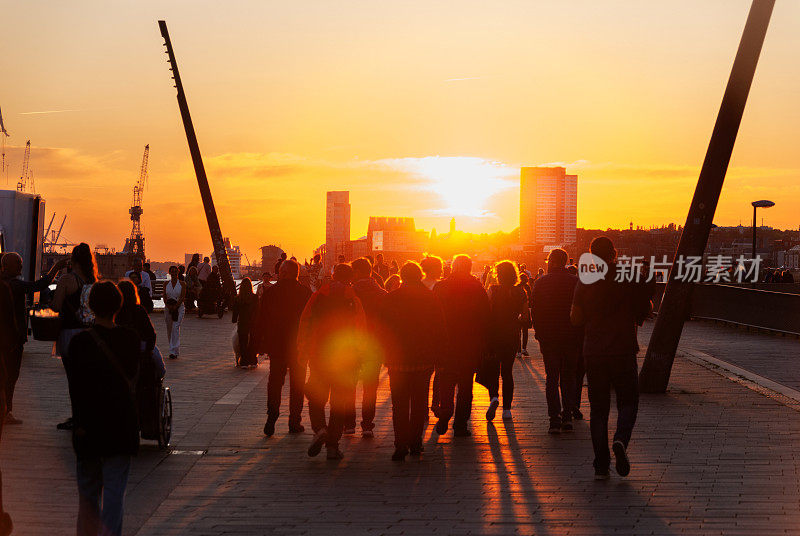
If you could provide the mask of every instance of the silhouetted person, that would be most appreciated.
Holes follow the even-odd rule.
[[[125,273],[125,277],[131,279],[132,274],[137,274],[137,284],[139,288],[139,295],[142,305],[149,313],[153,311],[153,304],[152,300],[153,284],[155,277],[153,273],[152,280],[149,270],[144,270],[143,262],[140,257],[135,257],[132,262],[132,269]]]
[[[532,326],[531,319],[530,302],[532,290],[528,275],[524,272],[520,272],[518,286],[523,289],[526,295],[527,305],[528,309],[527,320],[521,327],[521,343],[518,357],[530,357],[527,348],[529,337],[529,331]]]
[[[378,274],[383,282],[389,277],[390,273],[389,266],[385,264],[383,254],[378,253],[375,258],[375,263],[373,267],[374,272]]]
[[[574,291],[579,279],[566,271],[565,264],[568,257],[566,251],[556,248],[549,253],[547,264],[547,273],[536,280],[532,291],[533,325],[543,358],[546,377],[546,392],[549,420],[549,433],[556,433],[571,430],[577,396],[576,370],[582,358],[580,352],[583,333],[581,329],[574,326],[570,320],[570,312]]]
[[[200,257],[199,253],[194,253],[192,256],[191,260],[187,266],[187,274],[189,269],[193,267],[197,268],[199,266],[200,262]]]
[[[445,348],[442,355],[441,370],[439,419],[435,430],[441,435],[447,432],[450,418],[455,415],[453,426],[454,434],[458,436],[469,436],[468,422],[471,413],[473,382],[475,372],[488,347],[488,334],[490,309],[487,295],[480,281],[471,274],[472,261],[468,255],[459,255],[454,258],[450,276],[438,283],[434,289],[435,294],[439,297],[444,314],[446,326]],[[454,398],[457,386],[458,391],[454,411]]]
[[[444,317],[437,297],[422,282],[423,273],[420,265],[414,262],[407,262],[400,271],[402,285],[386,297],[385,313],[386,325],[391,335],[386,348],[392,401],[392,416],[395,439],[395,451],[391,459],[401,462],[409,452],[417,456],[421,454],[423,449],[422,443],[425,420],[428,413],[428,393],[433,369],[443,350]]]
[[[114,283],[106,281],[93,284],[89,297],[89,304],[95,316],[95,326],[73,337],[68,351],[69,359],[63,361],[67,374],[74,420],[73,445],[77,459],[77,478],[79,497],[77,532],[80,536],[95,536],[99,534],[120,535],[122,531],[124,494],[130,469],[131,457],[138,452],[139,438],[136,403],[134,396],[134,380],[138,373],[141,341],[134,331],[114,324],[114,318],[122,304],[122,296]]]
[[[589,397],[591,412],[590,424],[594,454],[595,479],[606,479],[609,475],[610,454],[608,443],[608,419],[610,408],[610,390],[614,389],[618,413],[617,425],[612,446],[615,456],[617,473],[625,477],[630,471],[627,448],[636,419],[638,406],[638,368],[636,358],[638,350],[637,327],[649,313],[651,306],[651,286],[641,283],[616,281],[616,251],[610,239],[600,236],[591,242],[591,252],[609,265],[606,277],[592,284],[577,283],[570,316],[573,324],[584,326],[584,338],[583,351],[589,388]]]
[[[198,265],[197,268],[198,273],[197,274],[201,285],[205,286],[207,281],[213,270],[210,261],[209,257],[204,257],[203,262]]]
[[[492,368],[487,378],[487,386],[489,393],[490,403],[486,413],[486,419],[491,422],[499,405],[500,378],[502,375],[503,420],[512,419],[511,409],[514,392],[513,365],[519,346],[519,331],[524,322],[527,322],[528,312],[527,296],[522,288],[518,286],[518,275],[516,266],[510,261],[501,261],[495,267],[498,283],[489,287],[490,315],[490,349],[491,357],[487,364],[491,364]]]
[[[274,271],[275,275],[280,273],[280,268],[281,264],[287,260],[287,254],[284,252],[282,252],[279,258],[276,262],[274,266]]]
[[[51,305],[52,309],[59,313],[59,332],[56,343],[56,351],[62,358],[63,365],[69,357],[69,344],[74,336],[91,326],[93,322],[93,315],[88,303],[89,292],[92,286],[99,278],[97,271],[94,255],[88,244],[81,243],[74,247],[70,258],[68,272],[59,278]],[[72,430],[72,418],[56,425],[59,430]]]
[[[20,278],[23,266],[23,261],[21,256],[15,252],[9,252],[2,256],[0,275],[0,279],[6,283],[11,291],[13,300],[13,309],[14,328],[16,335],[15,342],[8,351],[2,354],[0,364],[5,370],[5,381],[4,390],[6,398],[6,407],[5,412],[0,414],[0,419],[4,418],[6,424],[22,424],[21,420],[14,417],[12,413],[13,407],[13,397],[16,383],[19,377],[24,346],[28,339],[28,319],[26,303],[28,297],[32,298],[34,292],[45,292],[58,272],[67,266],[67,259],[56,262],[47,274],[35,282],[26,281]]]
[[[394,275],[399,274],[399,265],[397,261],[393,259],[390,265],[389,270],[390,275]]]
[[[299,265],[293,261],[287,261],[282,264],[277,282],[265,289],[261,300],[255,336],[260,340],[259,347],[269,354],[270,360],[267,400],[267,418],[264,428],[264,435],[273,436],[281,402],[281,394],[287,372],[289,372],[290,389],[289,398],[289,433],[300,433],[304,431],[301,421],[308,355],[298,353],[298,330],[302,313],[312,293],[298,281]]]
[[[15,309],[11,289],[5,280],[0,277],[0,363],[5,363],[8,359],[8,355],[18,343],[17,323],[15,317]],[[0,536],[9,536],[13,529],[13,524],[10,516],[4,509],[2,493],[2,474],[0,471]],[[6,414],[6,403],[7,397],[4,391],[8,382],[6,368],[0,365],[0,415]],[[0,419],[0,438],[1,438],[5,419]],[[0,262],[4,255],[0,253]]]
[[[385,289],[388,293],[400,287],[401,283],[401,277],[397,274],[391,274],[385,281]]]
[[[316,456],[325,444],[328,459],[338,460],[344,457],[338,446],[342,432],[349,398],[358,365],[358,357],[363,341],[365,329],[365,316],[361,303],[350,285],[353,275],[351,266],[338,263],[334,268],[333,279],[313,294],[302,314],[298,338],[300,354],[308,356],[310,373],[306,388],[306,394],[309,404],[309,415],[314,433],[313,441],[308,450],[309,456]],[[330,418],[326,420],[325,407],[330,398]]]
[[[184,281],[185,281],[186,273],[186,268],[183,264],[178,266],[178,272],[179,270],[178,276],[179,280]],[[145,263],[145,269],[149,271],[149,263]],[[155,281],[156,280],[155,275],[153,275],[151,280]]]
[[[441,258],[437,256],[427,256],[419,263],[425,275],[422,282],[429,290],[433,290],[437,283],[442,279],[444,264]],[[434,369],[433,383],[431,397],[431,411],[438,417],[440,401],[440,377]]]
[[[384,301],[388,293],[380,287],[372,276],[372,266],[367,258],[359,258],[352,262],[354,277],[353,288],[362,305],[365,313],[368,339],[360,355],[359,364],[359,377],[362,383],[362,416],[361,427],[363,437],[369,438],[373,437],[374,421],[376,409],[377,391],[383,359],[382,337],[384,330],[382,319]],[[345,427],[346,431],[355,428],[356,413],[355,408],[355,383],[348,404],[348,411]]]
[[[117,325],[131,329],[135,332],[142,342],[141,349],[143,358],[151,360],[162,378],[166,372],[163,357],[156,346],[157,335],[147,312],[140,304],[137,287],[130,281],[124,280],[119,282],[118,287],[123,297],[123,302],[120,310],[116,316],[115,321]]]
[[[196,266],[190,266],[187,271],[184,281],[186,288],[186,296],[185,301],[186,311],[194,311],[196,308],[196,302],[202,289],[202,285],[199,280]]]
[[[253,328],[258,307],[258,300],[252,288],[252,284],[249,278],[246,277],[241,280],[239,291],[234,302],[232,312],[232,323],[237,323],[237,332],[239,341],[240,355],[237,366],[246,367],[257,367],[258,363],[256,356],[255,346],[252,335]]]
[[[178,270],[176,266],[170,266],[169,271],[170,278],[164,285],[163,297],[165,306],[164,313],[167,332],[167,336],[169,341],[169,359],[177,359],[180,353],[180,330],[185,313],[185,307],[184,303],[186,294],[186,284],[178,279]]]

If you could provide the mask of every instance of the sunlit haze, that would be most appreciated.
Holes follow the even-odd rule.
[[[0,106],[10,137],[6,140],[9,168],[0,187],[15,187],[25,140],[32,140],[31,164],[37,189],[47,200],[47,213],[67,214],[65,238],[121,248],[131,229],[128,210],[145,143],[150,145],[150,178],[143,205],[148,258],[182,260],[184,251],[211,251],[209,235],[156,21],[167,20],[223,232],[255,262],[259,245],[276,243],[302,260],[325,240],[325,191],[350,190],[353,238],[365,235],[369,216],[412,216],[419,228],[444,230],[453,216],[462,230],[479,232],[510,231],[519,226],[519,166],[559,164],[578,176],[578,226],[597,228],[683,223],[750,4],[747,0],[636,2],[571,1],[443,2],[219,2],[5,2],[0,9],[5,47],[0,57]],[[719,225],[749,224],[752,199],[772,199],[777,206],[761,213],[767,226],[797,228],[800,187],[795,147],[800,136],[800,68],[798,64],[800,3],[777,3],[715,220]]]

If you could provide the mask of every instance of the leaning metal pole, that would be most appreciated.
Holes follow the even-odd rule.
[[[679,258],[699,257],[704,254],[713,219],[753,78],[774,6],[774,0],[753,0],[702,167],[686,221],[682,232],[640,376],[640,388],[641,392],[662,393],[666,391],[684,322],[689,312],[693,283],[678,278],[677,262]]]
[[[235,285],[221,231],[198,143],[189,110],[168,31],[166,21],[160,20],[158,24],[163,38],[177,92],[177,99],[194,167],[211,237],[224,291],[228,298],[235,293]]]

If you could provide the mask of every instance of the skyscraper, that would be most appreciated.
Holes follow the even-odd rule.
[[[348,191],[327,191],[326,214],[326,252],[324,262],[325,267],[332,267],[336,262],[338,255],[345,254],[346,243],[350,240],[350,224],[351,210]]]
[[[520,179],[520,241],[522,245],[563,246],[576,242],[577,208],[577,175],[567,175],[564,167],[522,167]]]

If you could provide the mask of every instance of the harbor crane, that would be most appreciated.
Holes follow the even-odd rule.
[[[29,186],[32,192],[33,190],[33,181],[29,171],[30,149],[30,140],[28,140],[25,147],[23,158],[22,171],[20,179],[17,185],[17,190],[21,192],[27,191]]]
[[[145,259],[144,246],[144,236],[141,227],[141,216],[143,212],[142,205],[143,194],[148,175],[149,145],[145,145],[139,177],[133,189],[133,201],[129,212],[132,222],[132,227],[131,234],[126,243],[124,250],[131,258],[140,258]]]

